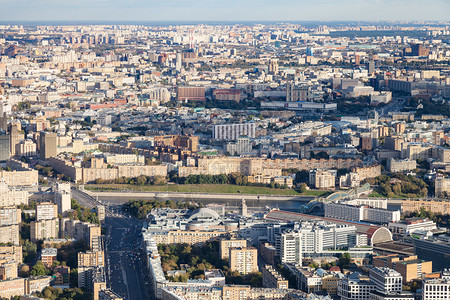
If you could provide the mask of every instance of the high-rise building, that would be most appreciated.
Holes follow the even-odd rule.
[[[219,243],[220,245],[220,255],[221,259],[225,259],[229,258],[229,250],[233,248],[246,248],[247,246],[247,240],[243,239],[221,239]]]
[[[20,137],[18,127],[16,124],[12,124],[10,127],[9,133],[10,135],[10,152],[11,156],[15,156],[16,154],[16,146],[20,141]]]
[[[27,140],[23,140],[16,144],[15,149],[15,155],[21,157],[23,156],[28,157],[35,157],[37,154],[37,149],[36,145],[32,140],[28,139]]]
[[[53,238],[58,238],[59,234],[59,221],[58,217],[53,219],[43,220],[39,221],[35,221],[31,222],[30,227],[30,238],[32,242],[36,242],[40,240],[48,239]]]
[[[243,275],[259,271],[258,270],[257,249],[255,248],[231,248],[229,254],[229,266],[231,271],[237,271]]]
[[[52,132],[41,132],[40,135],[40,145],[39,149],[40,155],[40,159],[45,160],[46,160],[51,157],[57,155],[57,134]]]
[[[20,224],[21,222],[21,209],[14,207],[2,207],[4,208],[0,208],[0,226],[6,226]]]
[[[268,72],[269,74],[274,75],[278,74],[278,59],[270,59],[269,61]]]
[[[105,206],[101,205],[98,205],[97,208],[97,216],[99,221],[102,222],[105,220],[106,215],[106,211]]]
[[[4,132],[2,133],[0,133],[0,161],[5,161],[9,159],[10,157],[10,137]]]
[[[36,221],[46,220],[50,220],[58,217],[58,206],[52,203],[48,202],[43,202],[36,205]]]
[[[67,211],[71,210],[71,187],[70,183],[65,183],[57,182],[55,187],[54,188],[54,200],[58,207],[58,213],[62,215],[64,215]]]
[[[180,53],[177,53],[176,58],[175,68],[177,72],[181,71],[182,65],[182,58]]]
[[[245,200],[246,199],[242,199],[241,206],[241,215],[245,217],[248,216],[248,211],[247,206]]]

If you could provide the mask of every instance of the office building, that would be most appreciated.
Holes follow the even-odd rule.
[[[371,281],[375,286],[376,290],[391,292],[398,292],[402,291],[402,277],[400,273],[396,271],[389,268],[383,267],[375,267],[369,270],[369,276]]]
[[[450,280],[445,278],[431,278],[427,279],[424,279],[422,283],[422,300],[431,300],[450,299]]]
[[[5,161],[9,159],[10,157],[10,136],[4,133],[0,133],[0,161]]]
[[[15,156],[16,154],[16,146],[20,141],[20,136],[18,128],[19,127],[15,124],[14,124],[10,126],[9,134],[10,140],[10,154],[11,156]]]
[[[358,273],[353,273],[338,282],[338,295],[341,300],[365,300],[370,299],[370,293],[376,289],[375,285],[373,284],[367,276],[363,276]]]
[[[57,134],[52,132],[40,132],[39,140],[40,148],[39,146],[40,158],[41,160],[45,160],[49,159],[49,158],[57,155]]]
[[[432,262],[433,271],[439,271],[445,268],[450,268],[450,258],[448,254],[450,251],[450,244],[448,236],[440,236],[435,238],[425,239],[413,238],[414,247],[416,255],[419,259]]]
[[[281,233],[280,237],[277,241],[277,253],[280,257],[282,262],[298,264],[302,264],[304,258],[313,257],[328,257],[338,255],[340,249],[346,248],[350,252],[352,252],[352,248],[360,245],[367,245],[367,237],[356,234],[356,229],[354,226],[340,225],[324,222],[316,221],[314,222],[303,222],[294,230],[287,230]],[[355,249],[352,257],[357,260],[360,259],[365,259],[369,257],[372,250],[360,251]]]
[[[205,89],[204,87],[190,86],[179,86],[177,90],[178,98],[178,100],[183,101],[189,100],[194,101],[205,101]]]
[[[403,283],[405,284],[414,280],[421,279],[423,275],[427,274],[432,273],[432,262],[418,259],[417,256],[403,256],[396,254],[398,255],[381,256],[377,256],[373,258],[373,267],[386,267],[394,270],[401,274],[403,279]]]

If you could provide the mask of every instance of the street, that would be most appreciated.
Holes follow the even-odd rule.
[[[113,206],[106,205],[106,218],[105,222],[106,228],[106,243],[105,247],[106,255],[106,260],[107,286],[127,300],[142,300],[147,299],[146,282],[148,275],[145,264],[145,259],[141,247],[142,240],[141,233],[141,221],[131,217],[123,215],[120,209],[121,205]],[[72,188],[72,196],[79,204],[89,208],[93,208],[102,203],[75,188]]]

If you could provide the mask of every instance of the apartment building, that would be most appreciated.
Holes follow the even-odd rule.
[[[235,124],[213,125],[213,139],[220,140],[237,140],[241,136],[246,136],[250,138],[256,138],[256,123],[250,123]]]
[[[401,210],[402,214],[406,214],[411,213],[417,211],[417,212],[423,209],[430,211],[434,213],[450,214],[450,201],[446,200],[430,199],[405,199],[401,201]],[[450,183],[450,179],[449,182]]]
[[[21,209],[14,207],[9,206],[11,207],[6,207],[0,208],[0,226],[4,226],[20,224],[21,222]]]
[[[229,251],[229,268],[233,271],[237,271],[243,275],[259,271],[258,270],[258,257],[256,248],[231,248]]]
[[[288,289],[288,281],[271,265],[265,265],[262,269],[263,286],[267,288]]]
[[[55,248],[44,248],[41,250],[40,259],[45,266],[49,268],[51,268],[53,267],[53,263],[57,260],[57,249]]]
[[[44,202],[36,205],[36,221],[49,220],[56,218],[58,218],[58,206],[52,203],[48,202]]]
[[[219,241],[220,249],[220,255],[221,259],[228,259],[229,257],[229,250],[233,248],[246,248],[247,246],[247,240],[243,239],[232,239],[228,240],[221,240]]]
[[[311,170],[309,174],[309,182],[311,186],[317,189],[322,189],[335,188],[336,180],[336,172],[332,171],[322,170]]]
[[[32,242],[36,242],[40,240],[55,238],[59,238],[59,221],[58,217],[53,219],[44,220],[38,221],[32,221],[30,225],[30,238]]]

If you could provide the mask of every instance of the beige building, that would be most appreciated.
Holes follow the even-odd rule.
[[[232,248],[246,248],[247,246],[247,240],[243,239],[235,239],[225,240],[221,239],[219,243],[220,243],[220,255],[221,259],[225,259],[229,258],[229,250]]]
[[[403,257],[399,255],[391,255],[387,256],[379,256],[373,258],[373,267],[387,267],[395,270],[402,275],[403,283],[405,284],[414,280],[418,279],[422,279],[422,276],[428,274],[432,273],[432,261],[425,261],[421,260],[416,256]]]
[[[445,197],[450,195],[450,178],[436,178],[435,183],[435,196],[438,197]]]
[[[309,182],[311,186],[317,189],[321,189],[334,188],[335,186],[336,179],[335,172],[324,170],[311,170],[309,174]]]
[[[21,222],[21,209],[13,207],[2,207],[4,208],[0,208],[0,226],[4,226],[20,224]]]
[[[388,171],[395,173],[396,172],[401,172],[408,171],[416,169],[417,165],[416,160],[411,160],[407,159],[403,160],[396,160],[392,158],[388,160],[387,161],[387,165]]]
[[[2,170],[0,172],[0,180],[5,182],[7,186],[13,187],[32,186],[36,186],[38,183],[38,171],[30,168],[27,164],[21,162],[14,159],[7,160],[7,167],[11,167],[12,171]],[[1,187],[0,190],[1,193]]]
[[[18,262],[12,261],[0,261],[0,280],[4,280],[17,278],[18,276]]]
[[[37,276],[35,277],[30,277],[25,280],[25,294],[30,294],[40,292],[42,292],[45,287],[50,286],[50,282],[52,281],[52,277],[50,276]]]
[[[22,250],[22,246],[16,245],[12,245],[14,246],[0,246],[0,260],[21,262],[23,261]]]
[[[267,288],[288,289],[288,281],[279,274],[277,270],[276,271],[272,265],[265,265],[262,271],[263,287]]]
[[[255,272],[258,272],[258,257],[256,248],[231,248],[229,251],[229,268],[233,271],[237,271],[242,274],[247,274]]]
[[[99,293],[98,299],[101,300],[122,300],[124,299],[109,289],[103,289],[105,290],[100,290]]]
[[[15,145],[15,155],[19,157],[25,156],[26,157],[35,157],[37,154],[37,147],[35,143],[31,140],[28,139],[26,140],[21,141]]]
[[[431,212],[435,213],[450,214],[450,201],[446,200],[434,200],[418,199],[416,200],[406,199],[401,201],[401,210],[402,214],[406,214],[418,211],[422,208]]]
[[[36,242],[40,240],[55,238],[59,237],[59,221],[58,217],[53,219],[37,221],[35,221],[31,222],[30,227],[30,238],[32,242]]]
[[[88,251],[84,253],[78,253],[78,267],[95,267],[104,266],[104,252],[102,251]]]
[[[17,225],[0,226],[0,243],[6,244],[11,243],[14,245],[19,245],[19,225],[15,224]]]
[[[58,209],[57,205],[54,204],[49,202],[44,202],[36,205],[36,221],[49,220],[53,219],[58,217]]]
[[[27,205],[29,200],[29,193],[28,191],[20,190],[14,190],[9,188],[7,183],[5,182],[7,181],[0,181],[0,207],[7,207],[11,206],[14,207],[23,204]]]
[[[202,244],[210,240],[214,240],[220,237],[228,236],[227,232],[221,231],[207,231],[191,230],[187,231],[177,230],[171,230],[166,232],[160,233],[152,236],[157,244],[183,244],[183,243],[191,245],[195,245]]]
[[[3,297],[8,299],[13,297],[16,296],[24,295],[25,293],[25,279],[23,278],[15,278],[17,279],[12,279],[4,280],[0,281],[0,297]]]
[[[376,164],[370,165],[369,166],[359,167],[353,168],[352,172],[358,173],[360,181],[361,180],[362,181],[369,178],[374,178],[381,175],[381,165],[377,163]]]
[[[97,179],[112,180],[122,177],[134,178],[143,175],[151,177],[159,175],[165,177],[167,174],[167,165],[122,165],[108,169],[108,165],[104,163],[103,158],[91,158],[91,166],[88,168],[75,166],[70,162],[58,157],[51,157],[49,160],[50,165],[59,172],[64,174],[69,177],[75,182],[84,183],[88,183],[93,182]]]

